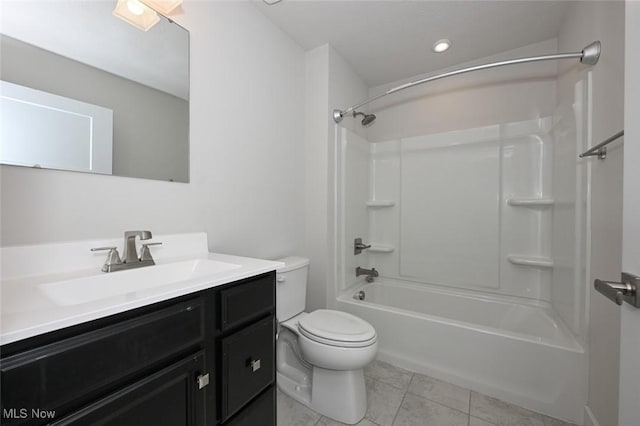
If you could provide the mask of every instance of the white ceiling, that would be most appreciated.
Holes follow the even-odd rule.
[[[187,31],[163,18],[146,33],[111,15],[117,0],[85,0],[81,1],[55,0],[16,1],[0,0],[0,33],[106,71],[143,84],[184,99],[189,99],[189,35]]]
[[[338,1],[300,0],[285,0],[270,7],[259,0],[255,4],[264,14],[307,51],[329,42],[371,87],[440,69],[556,37],[569,4],[569,1],[414,1],[392,0],[381,1],[365,0]],[[436,54],[431,51],[433,43],[442,37],[452,40],[452,47],[446,53]],[[585,46],[576,46],[577,51]]]

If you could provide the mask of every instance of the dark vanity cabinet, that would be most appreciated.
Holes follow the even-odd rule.
[[[243,280],[9,344],[0,348],[2,425],[130,425],[179,426],[248,425],[275,426],[275,273],[272,272]]]

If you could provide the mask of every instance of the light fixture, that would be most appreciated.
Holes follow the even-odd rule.
[[[280,2],[281,1],[283,0],[263,0],[264,2],[265,3],[270,6]]]
[[[451,41],[447,39],[440,39],[433,44],[432,50],[437,53],[442,53],[446,51],[450,48],[451,44]]]
[[[145,5],[138,0],[118,0],[116,7],[113,11],[113,15],[142,30],[147,31],[160,20],[156,12]]]
[[[149,7],[165,16],[167,16],[183,3],[183,0],[139,0],[143,3]]]
[[[145,9],[143,4],[136,0],[132,0],[126,2],[127,9],[133,14],[137,16],[143,15],[145,11]]]

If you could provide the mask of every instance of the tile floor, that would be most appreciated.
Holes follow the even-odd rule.
[[[571,426],[570,424],[448,383],[402,369],[383,362],[375,361],[365,371],[366,379],[368,411],[358,426],[550,426]],[[338,426],[343,424],[324,417],[278,391],[278,426]]]

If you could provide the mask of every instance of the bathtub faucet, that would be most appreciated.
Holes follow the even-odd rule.
[[[356,277],[360,276],[361,275],[366,275],[366,281],[370,283],[374,281],[374,278],[379,276],[378,272],[375,268],[367,269],[359,267],[357,267],[356,270]]]

